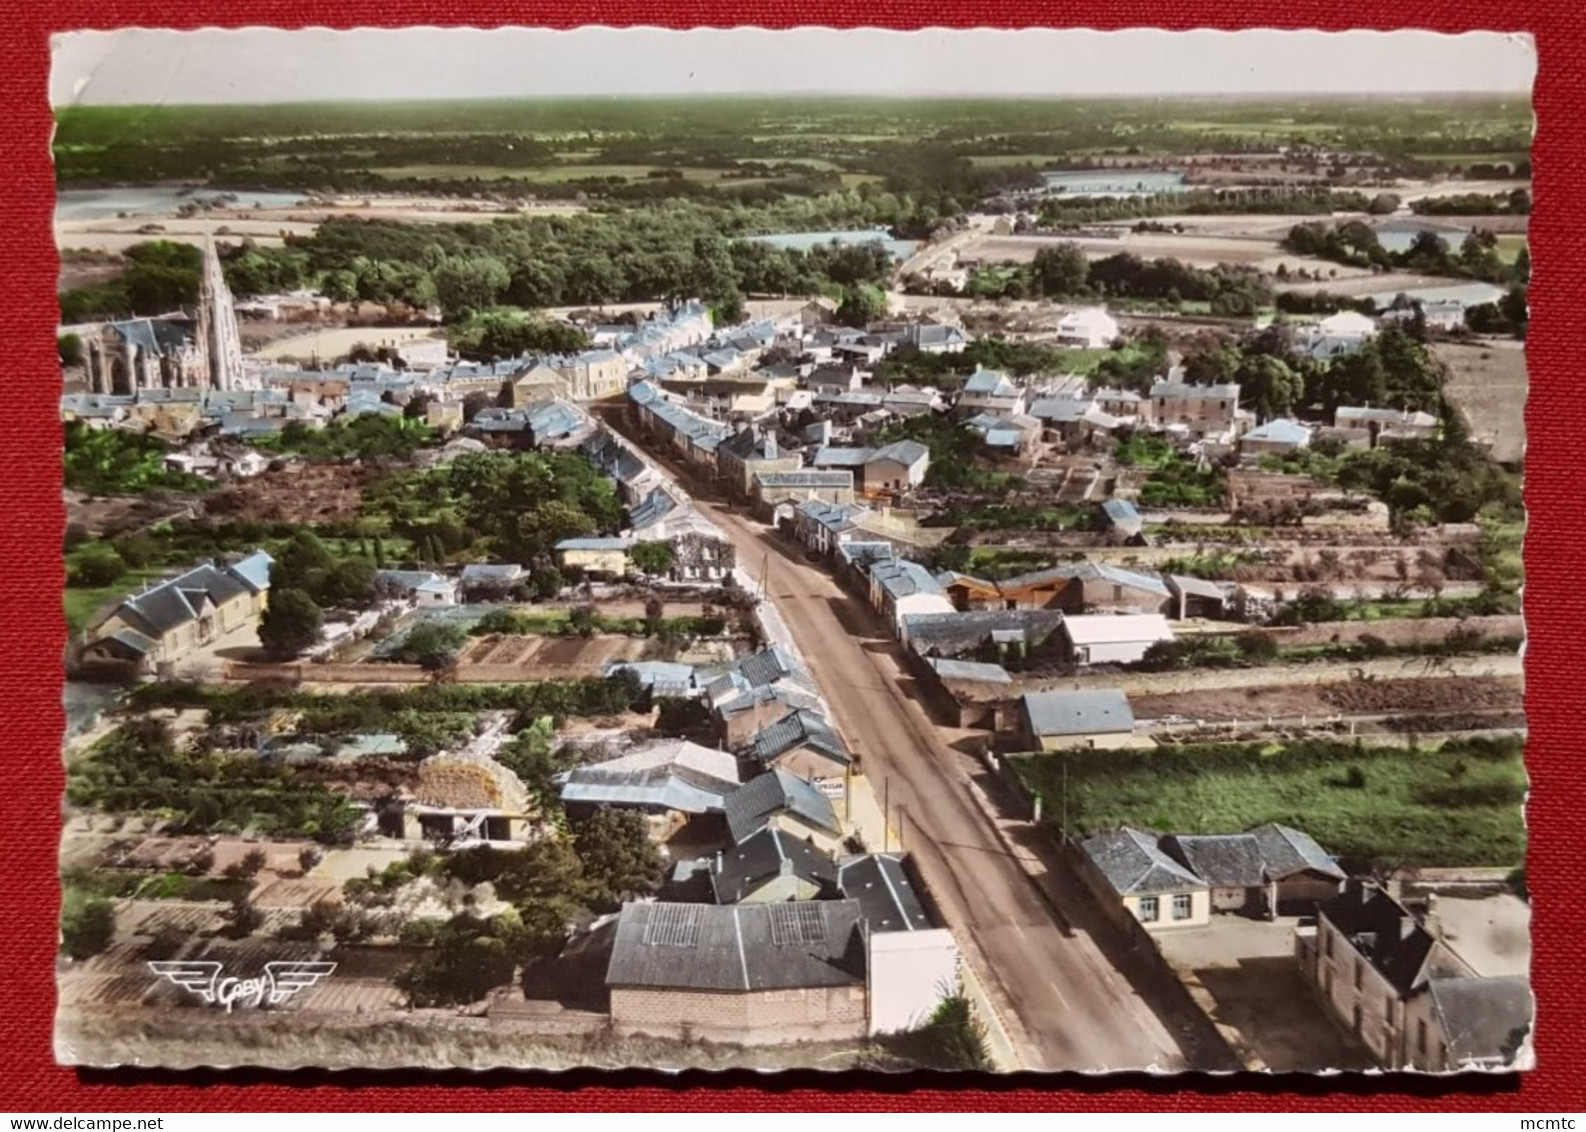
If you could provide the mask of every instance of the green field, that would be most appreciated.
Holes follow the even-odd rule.
[[[396,181],[463,186],[482,180],[550,186],[593,177],[640,178],[655,169],[682,172],[684,182],[732,183],[718,174],[744,161],[842,176],[846,188],[878,180],[894,193],[929,187],[960,194],[1032,185],[1029,169],[1102,152],[1171,157],[1214,149],[1242,139],[1264,148],[1281,144],[1321,144],[1392,158],[1415,151],[1518,153],[1530,145],[1531,115],[1525,100],[1480,98],[1266,99],[903,99],[751,96],[448,101],[246,106],[75,106],[60,110],[54,147],[60,184],[146,183],[179,179],[230,187],[357,191]]]
[[[1016,756],[1009,762],[1028,790],[1043,799],[1045,815],[1077,835],[1126,826],[1182,833],[1236,832],[1267,822],[1279,822],[1306,831],[1354,870],[1377,865],[1392,867],[1512,866],[1524,861],[1525,832],[1521,809],[1527,787],[1522,739],[1449,741],[1437,749],[1363,746],[1333,741],[1262,745],[1208,744],[1137,751],[1092,751]]]

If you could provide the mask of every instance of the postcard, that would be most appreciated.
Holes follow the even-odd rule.
[[[1521,549],[1534,43],[1503,33],[587,28],[71,32],[53,43],[67,623],[57,1060],[70,1065],[1050,1071],[1500,1072],[1532,1067]]]

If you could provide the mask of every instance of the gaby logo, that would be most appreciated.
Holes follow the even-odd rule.
[[[152,961],[147,964],[153,973],[199,996],[206,1005],[221,1005],[229,1014],[236,1007],[282,1006],[300,992],[312,987],[335,970],[336,963],[307,961],[300,962],[280,961],[265,963],[263,976],[247,979],[220,976],[224,965],[217,961]]]

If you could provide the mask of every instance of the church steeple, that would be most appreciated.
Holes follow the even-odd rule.
[[[241,388],[244,382],[240,337],[233,302],[212,237],[206,236],[203,251],[199,305],[199,338],[207,360],[209,387],[224,391]]]

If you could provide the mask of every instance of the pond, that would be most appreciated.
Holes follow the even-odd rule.
[[[122,214],[129,216],[175,217],[182,204],[226,200],[238,208],[288,208],[302,203],[306,198],[300,193],[241,190],[195,190],[148,186],[101,189],[68,189],[57,192],[56,221],[85,221],[116,218]]]
[[[1118,199],[1188,191],[1192,188],[1182,173],[1169,170],[1119,169],[1113,170],[1045,171],[1042,175],[1048,194]]]

